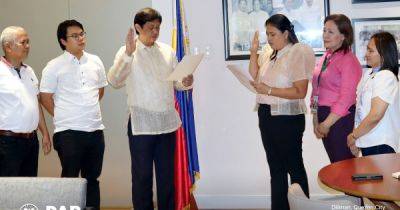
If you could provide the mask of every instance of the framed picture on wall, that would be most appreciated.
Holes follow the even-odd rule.
[[[283,14],[289,18],[294,26],[295,31],[299,41],[311,45],[316,54],[322,54],[324,51],[322,36],[323,22],[324,18],[329,14],[329,0],[222,0],[223,4],[224,31],[225,47],[225,60],[240,60],[249,59],[250,52],[249,51],[255,31],[259,31],[260,48],[267,43],[267,39],[264,25],[266,20],[271,16],[278,13]]]
[[[374,3],[385,2],[389,2],[400,1],[398,0],[352,0],[352,2],[353,4],[358,3]]]
[[[366,49],[371,36],[376,33],[382,31],[386,31],[390,33],[395,37],[398,48],[400,50],[400,17],[387,17],[385,18],[368,18],[354,19],[352,20],[353,24],[355,41],[354,42],[354,51],[360,62],[364,66],[366,66],[366,62],[365,57]]]

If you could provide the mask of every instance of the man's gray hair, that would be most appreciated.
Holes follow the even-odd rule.
[[[6,43],[8,43],[12,42],[12,43],[16,41],[16,36],[17,32],[21,31],[25,31],[25,29],[19,26],[8,26],[10,27],[6,27],[2,32],[0,36],[0,41],[3,48],[4,48]]]

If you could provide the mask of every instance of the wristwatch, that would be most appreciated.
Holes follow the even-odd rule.
[[[267,95],[270,96],[272,91],[272,87],[269,87],[268,92],[267,90]]]

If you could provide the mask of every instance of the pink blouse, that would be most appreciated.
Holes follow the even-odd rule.
[[[313,104],[313,98],[318,95],[318,106],[327,106],[331,107],[331,112],[343,117],[349,113],[348,109],[356,103],[356,89],[362,75],[362,68],[356,56],[350,51],[346,54],[342,51],[332,53],[331,51],[327,51],[320,59],[313,73],[312,86],[311,107]],[[318,84],[318,79],[324,59],[328,56],[327,69],[323,72],[322,72],[319,85]]]

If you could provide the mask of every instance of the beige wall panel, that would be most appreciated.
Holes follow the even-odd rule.
[[[127,110],[125,88],[117,90],[110,86],[105,89],[105,96],[102,102],[102,111],[104,123],[106,127],[105,132],[106,147],[105,151],[103,169],[101,180],[101,186],[102,206],[131,206],[131,186],[130,159],[128,139],[126,134]],[[115,54],[124,43],[126,34],[133,21],[134,14],[140,9],[147,6],[151,6],[151,1],[141,0],[119,0],[115,1],[105,0],[70,0],[70,17],[79,21],[83,24],[87,33],[87,51],[100,57],[104,63],[107,72],[113,62]]]
[[[5,27],[12,25],[22,26],[26,29],[29,35],[31,44],[31,48],[29,57],[26,62],[29,65],[33,67],[39,80],[40,80],[42,70],[48,61],[62,52],[58,44],[56,36],[56,30],[59,22],[68,17],[68,4],[67,0],[37,0],[33,1],[19,0],[1,0],[0,14],[0,28],[1,32]],[[44,157],[42,151],[40,151],[39,164],[39,176],[59,176],[61,173],[61,169],[57,153],[53,151],[50,155]],[[47,123],[50,130],[53,131],[52,121],[47,114]],[[3,55],[2,50],[0,55]]]

